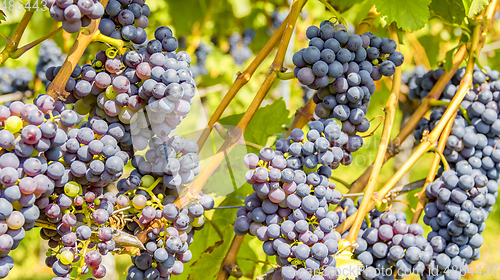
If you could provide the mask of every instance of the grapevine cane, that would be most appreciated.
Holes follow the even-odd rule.
[[[417,223],[425,206],[427,202],[427,198],[425,195],[425,190],[428,184],[434,181],[441,159],[440,154],[436,153],[431,164],[425,183],[421,191],[415,195],[419,200],[412,219],[412,223]],[[441,153],[443,152],[446,145],[447,140],[452,128],[456,114],[449,120],[438,142],[437,150]]]
[[[67,82],[83,53],[87,47],[100,32],[98,28],[99,26],[100,19],[92,20],[92,21],[88,27],[88,32],[83,31],[78,35],[77,39],[70,52],[57,75],[47,89],[47,93],[46,94],[57,100],[59,98],[65,98],[70,94],[64,90]],[[101,3],[105,8],[109,0],[100,0]]]
[[[20,48],[15,49],[15,51],[13,51],[10,57],[14,59],[18,58],[27,51],[44,41],[53,36],[62,30],[63,30],[62,27],[60,27],[52,31],[48,34],[24,46]]]
[[[365,194],[358,210],[352,228],[347,237],[347,239],[351,244],[355,242],[362,224],[366,212],[373,195],[383,163],[385,155],[389,142],[393,126],[397,108],[401,79],[401,68],[396,68],[393,78],[393,83],[391,92],[385,107],[385,117],[383,130],[380,143],[367,185],[366,184]],[[388,27],[391,38],[396,42],[397,47],[396,51],[399,51],[399,44],[395,24],[393,23]]]
[[[11,52],[15,51],[28,24],[32,17],[34,12],[30,11],[26,11],[23,16],[19,24],[16,29],[14,34],[11,39],[12,43],[8,43],[5,47],[0,54],[0,65],[1,65],[11,56]]]
[[[278,29],[243,73],[240,73],[229,90],[225,95],[221,102],[213,114],[208,122],[207,126],[202,133],[198,141],[198,146],[201,148],[204,144],[209,136],[214,125],[220,118],[227,107],[231,101],[235,96],[240,89],[249,81],[257,69],[263,61],[269,54],[282,37],[289,19],[290,15],[289,14]]]

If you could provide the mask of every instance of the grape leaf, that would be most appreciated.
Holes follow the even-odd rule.
[[[432,13],[440,17],[444,20],[450,23],[461,23],[466,16],[465,11],[464,4],[462,0],[433,0],[430,6]]]
[[[472,18],[484,8],[489,2],[489,0],[461,0],[463,1],[463,3],[467,17]]]
[[[337,270],[339,274],[339,279],[344,279],[355,280],[359,276],[361,272],[362,264],[360,260],[353,259],[353,253],[349,250],[343,250],[339,255],[335,256]]]
[[[373,0],[376,6],[378,11],[388,24],[396,22],[397,26],[406,31],[410,30],[413,31],[420,29],[428,22],[430,16],[429,7],[431,0],[413,0],[409,1],[393,0]]]
[[[286,104],[283,99],[278,99],[271,104],[264,107],[259,108],[255,115],[250,122],[244,135],[245,140],[261,145],[265,145],[269,137],[272,136],[278,132],[283,131],[283,125],[290,123],[290,117],[289,119],[290,112],[286,109]],[[236,115],[233,115],[219,120],[222,125],[229,125],[236,126],[239,121],[242,118],[243,114]]]

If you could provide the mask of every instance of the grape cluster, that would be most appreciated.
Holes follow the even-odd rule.
[[[278,264],[282,266],[281,275],[283,279],[304,279],[313,276],[319,279],[337,279],[336,263],[333,256],[339,249],[340,234],[333,229],[345,220],[345,212],[339,212],[329,211],[329,206],[341,202],[342,195],[328,179],[331,175],[331,168],[326,164],[319,167],[316,172],[303,172],[304,167],[314,169],[318,163],[318,159],[328,151],[328,140],[323,138],[326,142],[326,146],[316,151],[313,142],[300,143],[304,138],[304,133],[299,129],[295,129],[288,140],[277,142],[277,152],[267,147],[260,150],[259,155],[251,153],[245,156],[244,164],[249,170],[246,175],[247,182],[252,185],[255,192],[245,198],[245,206],[238,210],[234,228],[235,232],[240,235],[248,234],[255,235],[263,244],[263,249],[266,254],[271,256],[276,255]],[[312,144],[310,151],[304,151],[308,143]],[[308,160],[301,156],[301,153],[310,154]],[[316,160],[314,166],[309,165]],[[289,140],[294,141],[290,146]],[[322,141],[318,139],[317,144]]]
[[[206,65],[207,55],[212,52],[208,45],[206,45],[202,42],[201,41],[199,45],[195,51],[195,55],[197,59],[197,64],[195,65],[191,65],[191,70],[193,77],[201,76],[206,75],[208,72],[205,63]]]
[[[358,246],[354,251],[355,256],[365,267],[360,277],[362,279],[370,280],[375,279],[393,279],[394,271],[399,279],[410,274],[416,274],[423,275],[426,268],[431,262],[433,255],[432,247],[423,235],[425,230],[417,223],[408,225],[406,221],[406,215],[402,212],[387,212],[381,213],[375,209],[370,212],[371,226],[365,229],[361,229],[356,242]]]
[[[229,53],[233,58],[234,62],[238,65],[241,65],[252,56],[252,52],[249,47],[250,43],[252,42],[255,37],[255,30],[251,29],[245,29],[241,35],[237,33],[233,34],[228,40],[230,46]]]
[[[16,249],[25,235],[25,231],[31,230],[35,226],[35,222],[40,216],[40,209],[44,209],[49,203],[49,196],[64,187],[65,182],[63,178],[66,174],[64,167],[60,162],[51,160],[44,155],[48,148],[63,146],[67,138],[64,127],[59,128],[56,122],[45,118],[45,114],[52,112],[57,113],[56,107],[60,110],[62,103],[45,96],[41,96],[32,104],[24,104],[19,101],[12,102],[9,107],[0,106],[0,119],[1,123],[0,136],[0,146],[4,152],[0,157],[0,182],[3,186],[0,198],[0,278],[5,278],[12,267],[12,261],[8,255],[10,251]]]
[[[47,40],[42,42],[39,50],[39,59],[36,68],[36,77],[40,79],[45,84],[49,83],[46,75],[48,68],[52,67],[56,67],[60,65],[64,62],[65,56],[60,49],[53,40]]]
[[[500,130],[499,108],[498,107],[500,83],[498,83],[498,72],[487,69],[486,73],[476,67],[473,73],[473,88],[466,95],[461,105],[466,111],[470,124],[460,110],[455,119],[443,153],[451,169],[441,172],[441,176],[426,187],[426,194],[430,202],[425,207],[424,222],[433,229],[427,237],[434,251],[434,257],[426,272],[428,276],[444,275],[446,279],[457,280],[468,271],[467,265],[480,257],[480,247],[484,241],[481,233],[485,228],[485,221],[495,202],[498,193],[498,186],[500,154],[495,148]],[[429,120],[424,119],[419,125],[415,134],[417,138],[422,137],[422,133],[433,128],[442,116],[445,108],[437,107],[432,112]],[[465,70],[460,68],[443,92],[442,100],[449,101],[454,97]]]
[[[92,20],[100,19],[104,13],[104,8],[101,2],[89,0],[49,0],[45,2],[46,7],[49,8],[50,15],[55,21],[62,22],[62,26],[65,31],[69,33],[77,33],[82,27],[86,27],[90,24]]]
[[[207,195],[202,195],[198,201],[193,201],[181,209],[174,204],[185,184],[190,183],[199,171],[199,159],[196,153],[198,149],[195,141],[178,136],[172,136],[167,144],[157,137],[153,137],[149,142],[149,148],[146,152],[145,156],[137,155],[132,159],[132,164],[135,168],[128,178],[121,179],[116,185],[119,191],[117,199],[126,207],[129,200],[133,207],[124,211],[125,214],[141,213],[139,219],[126,225],[124,231],[137,236],[142,228],[146,228],[153,223],[160,224],[147,232],[147,238],[139,255],[132,258],[134,265],[129,268],[127,279],[135,280],[144,279],[156,279],[160,277],[168,279],[172,275],[180,275],[183,270],[183,264],[189,261],[192,255],[188,248],[193,241],[194,232],[203,228],[204,222],[204,211],[211,210],[214,205],[213,199]]]
[[[469,118],[475,118],[476,124],[486,109],[491,109],[498,113],[498,101],[500,101],[500,95],[497,90],[500,90],[500,82],[497,86],[500,72],[486,68],[486,73],[475,66],[473,73],[473,84],[476,89],[470,91],[466,94],[464,99],[461,103],[461,107],[467,110]],[[434,75],[422,75],[426,78],[418,79],[418,78],[408,84],[410,88],[410,92],[409,96],[412,96],[411,91],[420,93],[425,92],[422,98],[426,96],[434,84],[444,71],[440,69],[428,71]],[[414,133],[416,140],[421,140],[424,131],[432,131],[444,113],[446,107],[434,107],[429,119],[423,118],[417,126]],[[459,87],[460,82],[465,72],[465,68],[460,68],[443,90],[440,100],[449,102],[454,96]],[[485,116],[493,121],[495,117],[490,110],[488,110]],[[483,125],[481,120],[480,127],[481,133],[486,134],[487,130]],[[427,83],[425,90],[421,87]],[[460,111],[458,115],[463,115]]]
[[[345,93],[352,87],[356,88],[361,85],[370,89],[374,87],[373,81],[378,80],[383,76],[391,76],[397,67],[403,63],[404,59],[403,55],[396,51],[397,45],[394,40],[386,38],[380,38],[369,32],[361,35],[349,34],[345,26],[338,24],[334,26],[332,22],[326,20],[321,23],[320,27],[310,26],[305,33],[309,40],[309,47],[300,50],[293,55],[293,62],[296,67],[293,71],[299,82],[313,89],[318,89],[333,84],[336,93]],[[350,102],[358,103],[362,98]]]
[[[271,24],[271,28],[269,29],[269,33],[271,33],[278,29],[286,18],[287,18],[288,14],[288,12],[277,9],[271,13],[270,18]]]
[[[394,40],[386,38],[380,38],[368,32],[361,35],[349,34],[344,26],[339,24],[335,25],[327,20],[321,23],[320,27],[310,26],[305,33],[309,39],[309,47],[296,52],[292,58],[295,65],[294,73],[300,83],[318,91],[313,97],[316,104],[315,113],[319,118],[334,118],[344,122],[359,117],[360,111],[366,112],[371,96],[375,91],[374,81],[378,80],[383,76],[391,76],[397,67],[403,63],[404,59],[403,55],[396,51],[397,45]],[[359,124],[359,121],[351,124]]]
[[[136,44],[144,44],[147,40],[147,35],[144,29],[148,26],[149,22],[148,18],[150,14],[150,9],[144,0],[112,0],[108,2],[105,10],[104,15],[99,24],[99,30],[102,34],[112,38],[127,41],[131,41]],[[172,40],[173,37],[167,40]]]
[[[33,80],[33,73],[29,69],[25,68],[20,68],[14,69],[3,67],[0,70],[0,94],[5,94],[17,92],[17,91],[24,92],[30,89],[30,84]]]
[[[93,64],[75,68],[66,85],[66,91],[71,92],[65,102],[69,104],[75,103],[75,112],[81,115],[91,114],[93,118],[106,120],[111,125],[121,124],[125,131],[125,139],[119,139],[128,146],[130,141],[136,150],[145,150],[149,139],[155,135],[165,138],[177,127],[190,110],[196,90],[196,84],[190,70],[191,59],[188,53],[181,51],[176,53],[177,41],[172,35],[170,28],[163,26],[156,29],[155,34],[155,39],[148,42],[147,46],[137,50],[129,51],[120,56],[113,52],[102,51],[97,54]],[[47,77],[50,81],[54,79],[61,67],[54,67],[47,70]]]

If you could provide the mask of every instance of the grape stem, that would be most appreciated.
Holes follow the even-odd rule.
[[[279,79],[284,80],[290,80],[295,78],[294,72],[292,71],[288,72],[278,72],[277,74]]]
[[[450,101],[446,101],[434,99],[430,99],[429,101],[429,105],[434,107],[439,106],[449,106],[449,105],[451,102]],[[466,109],[461,106],[459,106],[459,110],[460,110],[464,118],[468,123],[470,126],[471,122],[471,121],[466,110]]]
[[[347,22],[345,20],[338,11],[336,11],[332,5],[325,0],[319,0],[320,2],[326,6],[329,11],[333,13],[335,18],[342,24],[346,27],[348,26]]]
[[[249,142],[251,141],[245,141],[245,145],[249,147],[255,148],[255,149],[260,150],[265,147],[260,145],[259,145],[255,143]]]
[[[34,13],[33,11],[25,11],[25,12],[12,37],[0,54],[0,65],[2,65],[5,61],[11,57],[12,52],[16,50],[18,46],[22,36],[24,32]]]
[[[87,47],[92,41],[95,36],[100,33],[98,29],[100,19],[92,20],[87,30],[81,31],[71,49],[69,54],[66,58],[60,70],[52,82],[47,89],[46,94],[50,96],[56,100],[61,99],[65,99],[70,93],[65,90],[66,84],[74,69],[75,68]],[[105,9],[109,0],[99,0]]]
[[[374,4],[369,11],[367,15],[359,24],[355,29],[356,34],[362,34],[368,31],[375,19],[379,17],[379,13],[377,12],[376,7]]]
[[[125,53],[127,49],[124,47],[133,47],[133,45],[129,42],[125,42],[122,40],[112,38],[108,36],[103,35],[98,29],[97,32],[92,39],[93,42],[101,42],[114,47],[118,50],[120,54],[124,54]]]
[[[425,190],[428,184],[434,181],[441,159],[445,164],[446,162],[445,169],[447,164],[449,170],[449,166],[446,160],[442,154],[444,150],[446,143],[448,137],[451,131],[454,121],[456,114],[455,112],[455,116],[449,121],[444,130],[438,142],[438,146],[435,150],[440,153],[435,155],[432,162],[422,190],[414,196],[418,198],[418,202],[414,214],[412,218],[412,223],[416,223],[419,219],[424,208],[427,203],[427,198],[425,194]]]
[[[401,68],[397,67],[393,77],[393,82],[391,92],[385,107],[385,116],[383,129],[381,139],[370,176],[365,190],[365,194],[357,212],[355,220],[351,229],[346,239],[352,244],[356,241],[363,221],[366,213],[367,213],[378,179],[383,163],[389,142],[395,118],[398,102],[401,80]],[[399,41],[396,27],[394,22],[388,28],[390,36],[397,44],[397,50],[399,50]]]
[[[449,164],[446,159],[444,155],[440,150],[435,147],[432,147],[431,150],[435,152],[442,162],[444,167],[444,170],[449,170],[450,168]]]
[[[390,143],[384,159],[384,164],[391,158],[398,154],[400,146],[413,131],[423,117],[431,108],[429,104],[429,99],[438,99],[445,87],[454,75],[462,61],[464,60],[467,53],[467,46],[463,44],[455,55],[453,61],[453,66],[451,70],[444,73],[436,83],[427,97],[423,99],[420,105],[413,114],[404,127],[402,127],[399,133]],[[350,190],[349,193],[354,192],[354,193],[362,191],[366,185],[366,183],[370,174],[373,165],[372,163],[359,178],[354,181]]]
[[[16,48],[11,54],[10,57],[14,59],[18,58],[23,54],[32,48],[46,40],[52,37],[56,34],[63,30],[62,26],[52,31],[46,35],[24,46],[20,48]]]

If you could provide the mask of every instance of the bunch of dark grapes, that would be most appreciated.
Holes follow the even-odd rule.
[[[53,40],[47,40],[43,42],[42,41],[38,55],[39,53],[39,59],[36,68],[36,77],[40,79],[45,84],[49,83],[47,78],[46,73],[47,69],[51,67],[55,67],[60,65],[64,62],[65,56],[60,49]]]
[[[29,69],[25,68],[20,68],[14,69],[3,67],[0,70],[0,94],[5,94],[17,92],[17,91],[24,92],[30,89],[30,84],[33,80],[33,73]]]
[[[378,80],[383,76],[391,76],[397,67],[403,63],[404,59],[403,55],[396,51],[397,45],[393,39],[380,38],[368,32],[361,35],[349,34],[344,26],[339,24],[334,26],[329,20],[321,22],[320,28],[310,25],[306,33],[309,40],[309,47],[296,52],[293,57],[293,62],[296,66],[294,72],[300,83],[316,90],[313,100],[316,104],[315,111],[316,116],[321,119],[334,118],[343,122],[342,130],[350,133],[357,131],[356,127],[364,124],[364,116],[369,105],[371,96],[375,91],[374,81]]]
[[[255,37],[255,31],[252,29],[245,29],[241,35],[237,33],[233,34],[228,40],[230,46],[229,53],[233,58],[234,62],[238,65],[241,65],[252,56],[252,52],[249,47],[250,43],[252,42]]]
[[[457,280],[468,271],[467,265],[480,257],[480,247],[484,241],[481,233],[485,228],[485,222],[495,203],[498,192],[498,186],[500,153],[495,147],[500,138],[500,124],[498,102],[500,98],[499,91],[498,72],[487,69],[486,73],[476,67],[473,73],[473,89],[469,90],[461,104],[470,120],[470,124],[460,110],[455,119],[443,153],[451,169],[442,172],[440,178],[428,185],[425,192],[430,201],[425,207],[424,222],[432,228],[427,238],[433,248],[434,254],[431,264],[427,268],[425,277],[444,277],[451,280]],[[415,133],[417,138],[422,135],[422,130],[429,130],[433,128],[442,116],[444,108],[436,107],[431,115],[431,119],[422,121]],[[460,68],[451,81],[446,87],[441,100],[448,101],[454,97],[465,70]]]
[[[144,44],[147,40],[147,35],[144,29],[148,26],[149,22],[148,18],[150,14],[150,9],[144,0],[112,0],[107,3],[104,15],[99,24],[99,29],[101,33],[112,38],[127,41],[131,41],[136,44]],[[175,40],[175,44],[178,41],[173,37],[168,39],[168,41]]]
[[[269,29],[269,33],[271,33],[278,29],[286,18],[287,18],[289,12],[277,9],[273,11],[270,16],[271,24],[271,28]]]
[[[50,15],[55,21],[62,22],[62,26],[65,31],[71,33],[77,33],[82,27],[86,27],[90,24],[92,20],[100,19],[104,13],[104,8],[101,2],[89,0],[49,0],[45,2],[46,7],[49,8]]]
[[[414,274],[423,275],[426,268],[431,262],[433,255],[432,247],[423,235],[425,230],[418,223],[408,225],[406,215],[402,212],[387,212],[381,213],[375,209],[370,212],[371,226],[365,229],[361,229],[356,242],[358,246],[354,251],[355,257],[365,266],[359,278],[368,280],[377,279],[393,279],[394,271],[399,279],[407,275]]]
[[[255,192],[245,199],[245,206],[238,210],[234,230],[239,235],[249,234],[257,236],[263,243],[264,252],[268,255],[277,255],[277,262],[281,267],[281,277],[288,280],[297,279],[308,279],[312,276],[316,279],[337,279],[338,274],[334,257],[339,249],[340,234],[333,230],[347,218],[344,211],[337,212],[329,210],[329,206],[338,204],[343,196],[335,188],[335,184],[329,182],[332,172],[331,164],[339,163],[343,156],[335,157],[330,149],[330,141],[313,128],[319,126],[323,127],[323,123],[318,121],[310,124],[311,132],[309,138],[316,132],[315,141],[303,142],[305,136],[301,129],[294,129],[289,138],[278,141],[276,151],[268,147],[261,149],[259,155],[251,153],[245,156],[244,165],[251,170],[246,173],[246,181],[252,185]],[[328,129],[341,131],[332,119],[329,124],[324,123]],[[319,165],[316,172],[309,171]]]
[[[193,77],[195,77],[205,75],[209,72],[208,71],[205,64],[206,64],[207,56],[211,51],[211,50],[208,45],[206,45],[202,42],[201,41],[199,45],[195,51],[195,55],[197,59],[197,64],[195,65],[191,65],[191,70]]]

